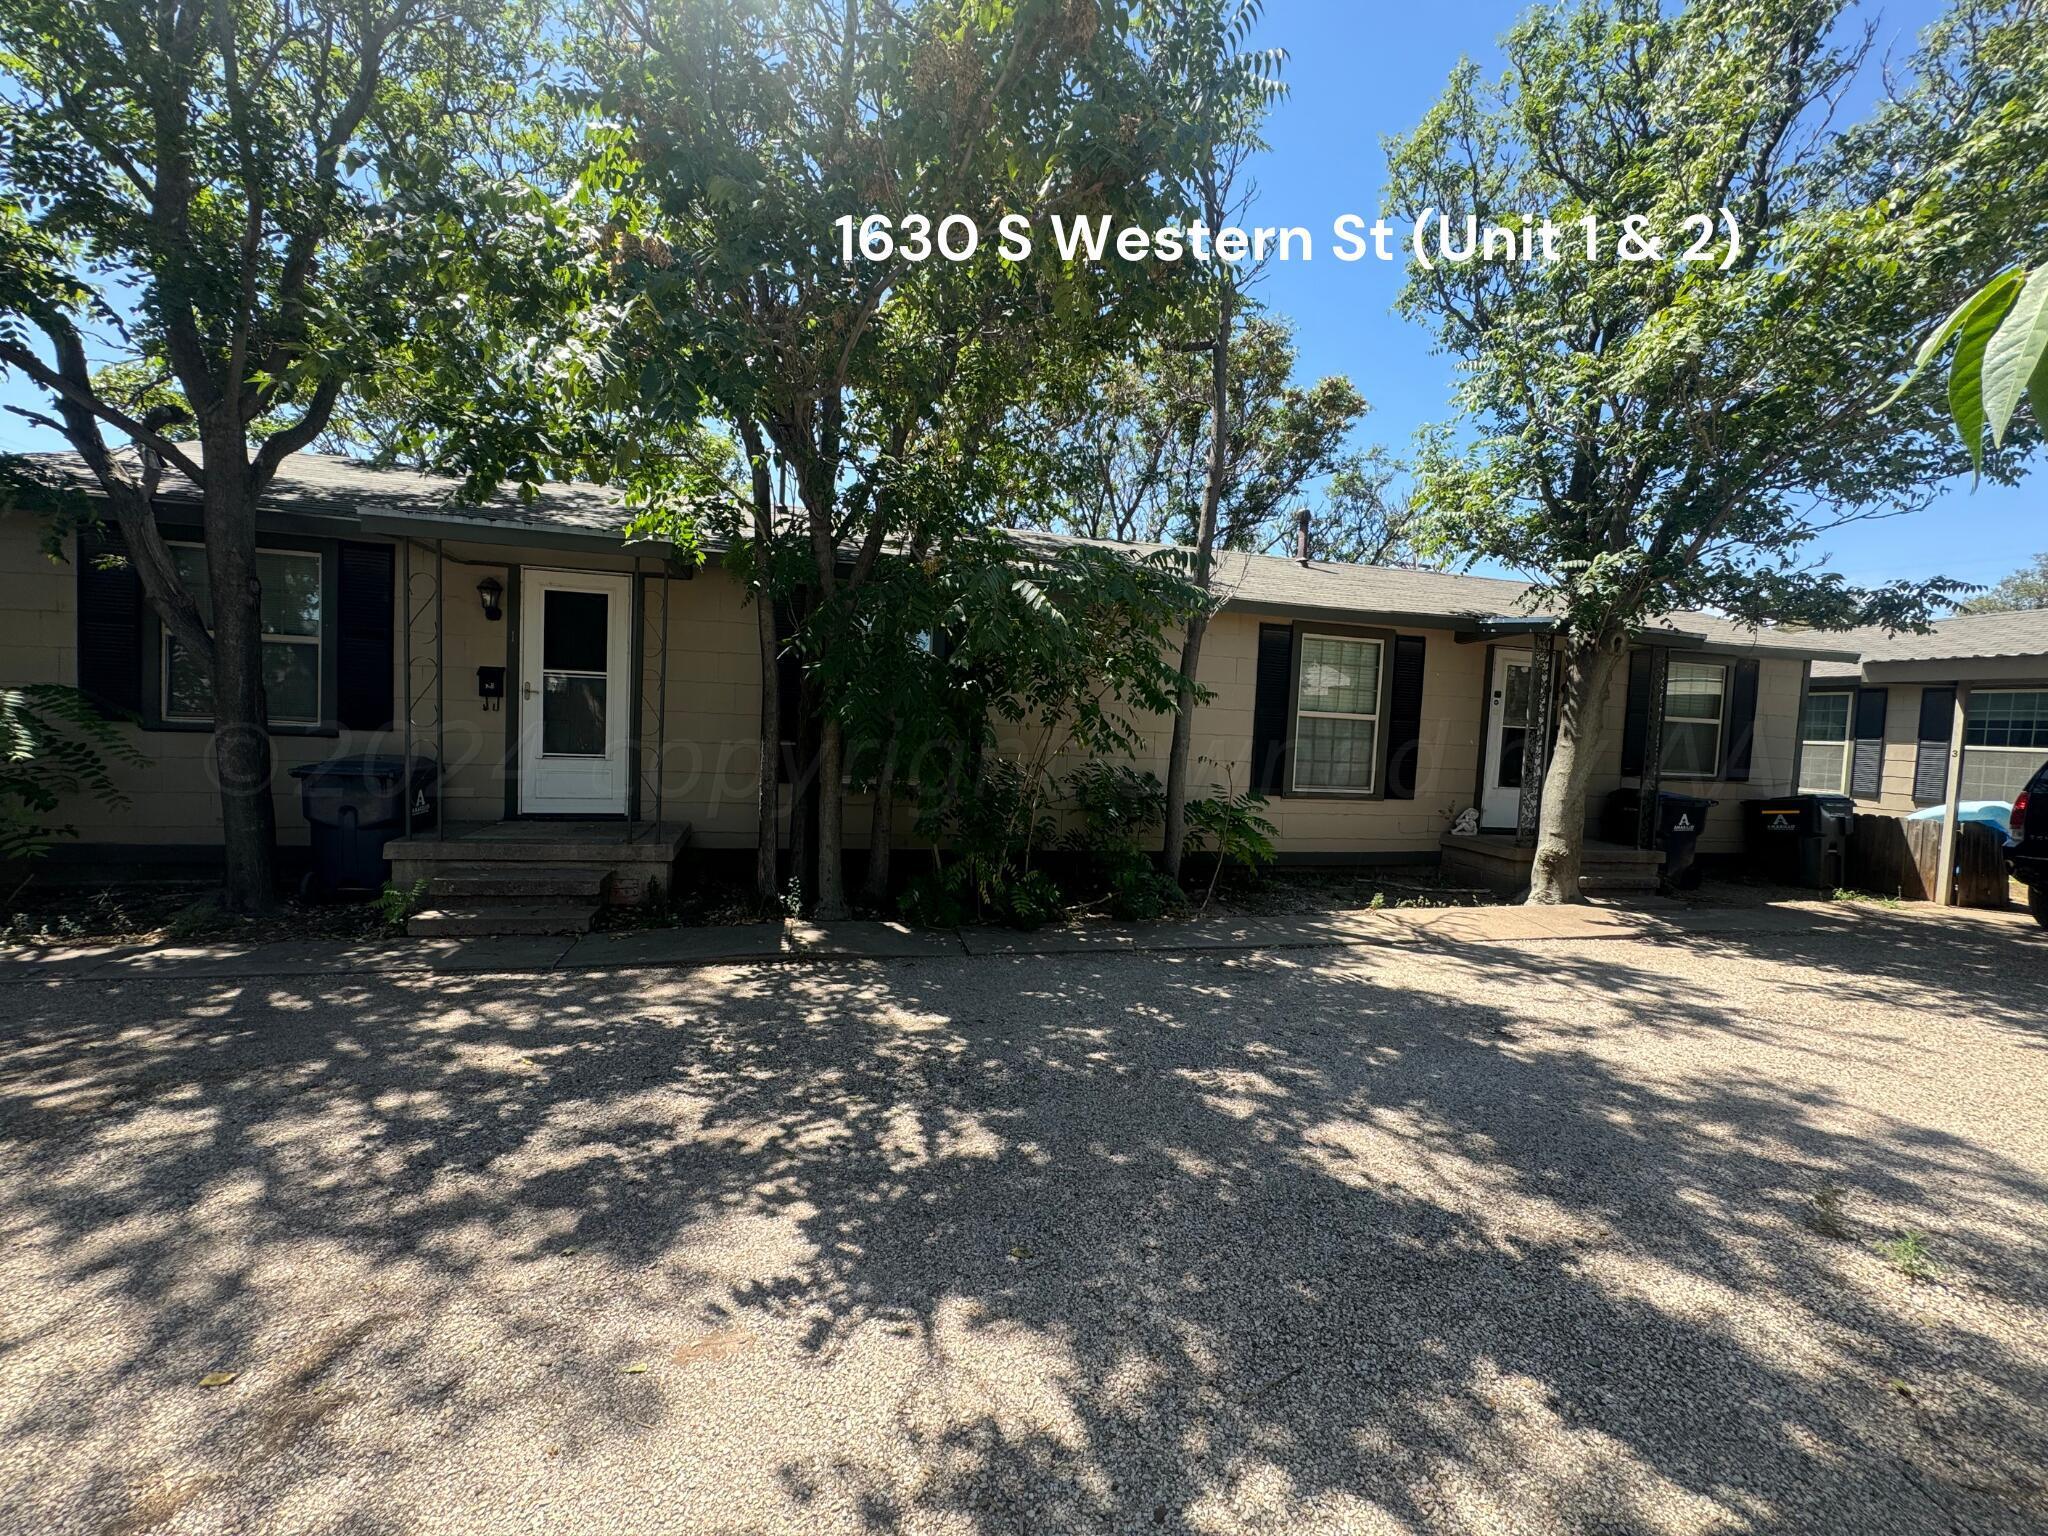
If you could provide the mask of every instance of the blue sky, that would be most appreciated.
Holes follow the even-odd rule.
[[[1385,171],[1380,137],[1410,129],[1428,109],[1461,54],[1496,68],[1495,40],[1527,6],[1498,0],[1403,4],[1369,0],[1268,0],[1260,41],[1288,49],[1288,96],[1275,108],[1265,136],[1272,148],[1254,167],[1259,193],[1248,222],[1307,225],[1319,238],[1314,262],[1271,263],[1258,291],[1262,301],[1295,321],[1303,371],[1310,374],[1347,373],[1374,407],[1365,432],[1399,451],[1416,427],[1447,416],[1453,364],[1432,352],[1429,336],[1391,311],[1401,280],[1400,262],[1343,264],[1326,258],[1324,234],[1342,211],[1376,214]],[[1830,566],[1855,583],[1942,574],[1981,584],[1992,583],[2048,544],[2048,466],[2036,455],[2032,477],[2014,488],[1971,487],[1966,477],[1923,513],[1844,526],[1822,542]],[[1934,0],[1887,0],[1851,14],[1878,23],[1878,48],[1904,58],[1916,34],[1944,8]],[[1858,116],[1869,100],[1852,102]]]
[[[1266,134],[1272,148],[1254,166],[1259,195],[1247,222],[1306,225],[1317,235],[1317,260],[1272,263],[1258,293],[1263,302],[1294,320],[1305,374],[1347,373],[1375,407],[1365,434],[1400,451],[1419,425],[1448,416],[1451,360],[1433,353],[1428,335],[1391,312],[1402,271],[1398,262],[1339,263],[1328,255],[1327,230],[1340,212],[1375,215],[1385,172],[1379,139],[1412,126],[1428,108],[1461,53],[1497,65],[1495,40],[1525,6],[1500,0],[1464,0],[1451,4],[1391,4],[1378,0],[1269,0],[1260,41],[1287,48],[1289,94],[1275,109]],[[2048,545],[2048,479],[2037,456],[2033,478],[2012,489],[1954,484],[1924,513],[1847,526],[1824,540],[1827,563],[1854,583],[1944,575],[1988,585]],[[1879,25],[1879,50],[1905,56],[1917,31],[1939,12],[1938,0],[1884,0],[1859,12]],[[0,450],[62,447],[54,435],[0,412]],[[0,380],[0,403],[42,403],[37,393],[13,377]]]

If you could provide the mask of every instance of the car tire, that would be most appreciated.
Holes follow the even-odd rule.
[[[2035,920],[2043,929],[2048,929],[2048,882],[2028,886],[2028,909]]]

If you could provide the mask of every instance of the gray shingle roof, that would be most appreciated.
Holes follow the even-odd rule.
[[[368,523],[405,524],[460,536],[465,530],[492,531],[501,540],[524,534],[618,540],[628,519],[617,491],[585,483],[543,485],[530,502],[508,487],[481,503],[458,502],[454,477],[374,467],[339,456],[305,453],[287,459],[262,499],[266,511]],[[1285,558],[1226,551],[1218,557],[1214,580],[1230,608],[1300,617],[1362,618],[1433,627],[1462,627],[1482,620],[1526,616],[1525,582],[1437,571],[1317,562],[1305,566]],[[1843,636],[1752,628],[1712,614],[1680,611],[1651,627],[1699,637],[1714,648],[1799,657],[1852,656],[1857,648]],[[29,457],[90,490],[93,477],[75,454],[37,454]],[[200,492],[180,474],[168,470],[159,495],[164,501],[197,503]],[[1124,544],[1116,547],[1154,551],[1165,546]]]
[[[1521,581],[1411,568],[1311,562],[1231,551],[1218,554],[1212,580],[1230,609],[1300,616],[1361,617],[1427,626],[1455,628],[1485,620],[1544,615],[1545,608],[1524,603],[1530,587]],[[1717,615],[1685,611],[1668,614],[1644,632],[1672,631],[1699,638],[1712,648],[1799,657],[1854,654],[1854,648],[1833,634],[1755,629]],[[1117,546],[1154,552],[1169,546],[1138,544]],[[1026,536],[1051,539],[1057,536],[1033,533]]]
[[[1849,643],[1861,655],[1861,665],[1930,661],[1965,661],[1995,658],[2048,657],[2048,610],[2026,610],[2010,612],[1954,615],[1936,622],[1931,633],[1888,635],[1877,629],[1854,630],[1832,637]],[[1815,664],[1815,677],[1854,678],[1861,670],[1858,664],[1832,662]]]
[[[261,501],[265,511],[356,520],[390,518],[437,524],[577,533],[618,539],[628,519],[616,491],[582,482],[541,485],[534,500],[523,502],[516,487],[502,487],[495,495],[476,504],[456,501],[457,479],[405,469],[376,467],[335,455],[300,453],[285,461]],[[32,454],[29,458],[68,477],[82,489],[93,489],[93,478],[82,460],[72,453]],[[175,504],[198,504],[200,490],[175,469],[166,470],[158,499]],[[199,459],[197,444],[179,445]]]

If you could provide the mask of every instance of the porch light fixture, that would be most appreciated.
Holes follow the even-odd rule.
[[[503,617],[501,601],[504,589],[502,583],[493,576],[486,576],[477,584],[477,591],[481,600],[484,617],[493,623]]]

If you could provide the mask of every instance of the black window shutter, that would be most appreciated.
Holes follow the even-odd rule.
[[[1888,693],[1883,688],[1867,688],[1856,691],[1850,786],[1851,795],[1858,798],[1876,798],[1882,794],[1884,746]]]
[[[1644,769],[1649,715],[1651,706],[1650,691],[1652,656],[1648,650],[1638,649],[1631,652],[1628,659],[1628,681],[1623,727],[1621,772],[1625,775],[1641,775]]]
[[[105,714],[138,715],[143,701],[143,624],[149,612],[138,573],[127,559],[127,543],[120,529],[111,523],[80,528],[76,540],[78,686]]]
[[[392,546],[344,542],[338,546],[336,638],[337,659],[337,725],[346,730],[380,731],[390,728],[395,718],[395,631],[396,599]]]
[[[1387,728],[1388,751],[1385,796],[1391,799],[1415,799],[1423,691],[1426,641],[1422,636],[1395,636],[1393,647],[1391,690]]]
[[[1290,719],[1293,675],[1293,627],[1286,624],[1262,624],[1259,629],[1250,770],[1251,788],[1265,794],[1282,790]]]
[[[1750,778],[1756,713],[1759,687],[1760,664],[1756,659],[1739,660],[1734,665],[1730,689],[1728,742],[1721,776],[1724,781],[1743,782]]]
[[[1956,692],[1955,685],[1924,688],[1921,697],[1914,779],[1912,793],[1916,805],[1927,805],[1945,802],[1947,790],[1948,758]]]

